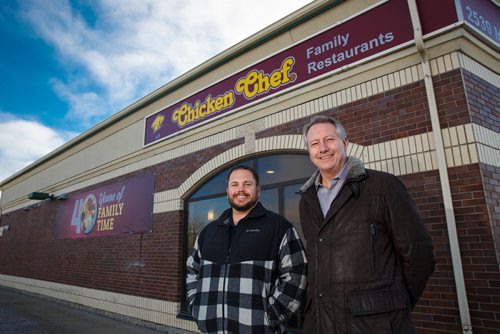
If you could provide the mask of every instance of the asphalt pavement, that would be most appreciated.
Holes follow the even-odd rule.
[[[102,312],[70,303],[53,299],[8,288],[0,287],[0,334],[85,334],[89,333],[96,334],[155,334],[159,333],[178,334],[188,334],[189,332],[121,316],[116,317]]]

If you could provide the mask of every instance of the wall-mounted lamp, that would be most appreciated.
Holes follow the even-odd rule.
[[[55,195],[43,192],[33,192],[28,195],[28,199],[33,200],[43,200],[48,199],[52,200],[56,199],[63,200],[67,198],[67,197],[66,193],[56,196]]]
[[[28,195],[28,197],[29,199],[34,200],[42,200],[49,199],[53,200],[54,198],[54,196],[49,194],[50,193],[38,192],[33,192]]]

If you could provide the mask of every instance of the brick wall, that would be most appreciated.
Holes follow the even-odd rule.
[[[465,89],[469,105],[472,122],[494,131],[498,133],[500,130],[500,88],[494,85],[463,69],[463,76],[465,85]]]
[[[152,233],[131,234],[96,238],[62,239],[58,240],[53,239],[57,202],[44,201],[40,207],[26,212],[14,212],[3,215],[2,222],[11,226],[11,230],[2,236],[0,244],[0,252],[3,256],[0,260],[0,273],[8,275],[37,279],[120,293],[175,301],[179,301],[181,276],[182,230],[182,212],[172,212],[155,215]]]
[[[474,333],[497,333],[500,326],[500,274],[497,263],[493,239],[489,222],[487,203],[479,164],[449,168],[449,176],[462,261],[471,317]],[[423,295],[413,313],[413,317],[419,333],[461,333],[461,327],[456,298],[452,264],[438,174],[437,172],[427,172],[420,181],[416,175],[402,177],[410,193],[415,200],[424,222],[428,228],[434,243],[437,264],[436,271],[431,278]]]
[[[485,199],[490,220],[492,233],[493,235],[497,259],[497,263],[500,268],[500,194],[500,168],[490,165],[480,164],[481,172],[483,180],[485,196]],[[500,298],[497,302],[500,304]]]
[[[470,111],[472,122],[495,132],[500,133],[500,89],[494,85],[465,70],[463,72],[465,86],[465,90],[470,107]],[[488,205],[487,208],[488,213],[497,256],[497,264],[500,265],[500,195],[499,168],[494,166],[484,165],[481,166],[485,195],[485,199]],[[496,159],[498,163],[498,155]]]
[[[477,164],[449,169],[449,173],[457,228],[468,298],[474,333],[497,333],[500,326],[500,273],[496,259],[496,255],[485,194],[483,180],[481,176],[481,167]]]
[[[360,145],[372,145],[432,131],[425,90],[424,82],[420,81],[343,105],[336,108],[318,113],[325,115],[333,116],[337,118],[344,124],[350,141]],[[470,118],[460,70],[458,69],[433,77],[433,81],[441,126],[445,128],[470,123]],[[310,118],[304,118],[256,133],[256,138],[258,139],[279,134],[302,134],[302,128]]]
[[[457,69],[452,71],[433,77],[433,82],[441,129],[469,123],[471,122],[471,118],[467,102],[461,70]]]
[[[430,131],[432,126],[426,109],[425,88],[422,81],[394,89],[390,91],[365,98],[319,113],[321,115],[334,116],[342,122],[347,132],[347,136],[351,142],[361,145],[371,145]],[[302,128],[310,119],[304,118],[262,131],[257,134],[257,139],[278,134],[302,134]]]
[[[438,170],[399,177],[406,186],[410,195],[414,199],[423,222],[427,228],[433,241],[436,259],[436,271],[431,277],[421,298],[416,306],[412,315],[415,325],[419,329],[417,333],[456,333],[461,332],[460,320],[453,275],[446,222],[439,175]]]

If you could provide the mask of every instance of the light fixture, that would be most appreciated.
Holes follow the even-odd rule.
[[[49,194],[50,193],[38,192],[33,192],[28,195],[28,199],[35,200],[44,200],[50,198],[51,200],[54,199],[54,196]]]
[[[269,174],[273,174],[276,172],[273,170],[267,170],[266,173]]]
[[[33,200],[43,200],[47,199],[54,200],[54,199],[65,200],[67,197],[66,193],[63,193],[57,196],[55,196],[55,195],[43,192],[33,192],[28,195],[28,199]]]
[[[215,216],[214,210],[210,209],[212,210],[209,210],[207,215],[207,219],[210,221],[214,220]]]

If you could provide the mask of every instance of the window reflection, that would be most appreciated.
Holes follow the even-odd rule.
[[[270,188],[272,189],[261,190],[260,201],[266,209],[274,212],[279,213],[279,204],[278,189],[276,188]]]
[[[283,216],[293,224],[297,230],[302,240],[304,240],[300,223],[299,207],[300,195],[298,194],[299,190],[303,183],[295,184],[283,187],[283,202],[284,200],[283,209]]]
[[[256,159],[256,169],[260,179],[262,186],[284,182],[299,179],[312,175],[316,168],[311,163],[308,155],[288,154],[283,154],[281,155],[276,155],[263,157]]]
[[[259,176],[261,186],[266,186],[309,177],[314,173],[315,168],[310,161],[308,155],[302,154],[281,154],[279,155],[267,156],[236,163],[235,165],[245,165],[255,169]],[[191,196],[191,200],[211,196],[218,194],[225,194],[226,188],[226,180],[227,174],[233,165],[223,170],[208,181]]]
[[[188,219],[187,242],[187,246],[188,254],[190,254],[193,248],[196,237],[207,224],[220,216],[229,206],[226,196],[209,199],[189,202],[188,207]]]

